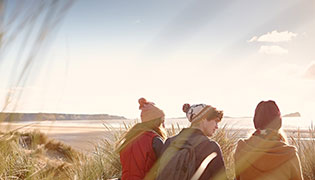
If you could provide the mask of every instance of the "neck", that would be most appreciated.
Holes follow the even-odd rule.
[[[197,123],[193,124],[193,122],[190,126],[190,128],[198,129],[201,130],[200,123]]]

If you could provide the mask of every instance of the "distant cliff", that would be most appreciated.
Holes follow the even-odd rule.
[[[0,121],[10,122],[13,121],[26,121],[45,120],[99,120],[118,119],[126,119],[125,117],[105,114],[70,114],[50,113],[10,113],[2,112],[4,113],[0,113]]]
[[[292,113],[281,116],[283,117],[301,117],[301,114],[298,112],[294,112],[296,113]]]

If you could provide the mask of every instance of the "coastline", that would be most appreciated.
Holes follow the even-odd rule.
[[[63,122],[50,122],[44,121],[42,122],[36,122],[28,124],[21,122],[17,123],[17,122],[12,123],[2,122],[0,124],[0,132],[6,132],[16,130],[23,132],[38,130],[46,135],[50,138],[64,143],[82,152],[93,152],[95,145],[96,145],[106,139],[111,140],[114,133],[125,129],[123,123],[119,127],[108,125],[103,125],[104,122],[94,123],[74,123],[74,124]],[[313,140],[314,136],[310,138],[310,134],[309,130],[300,129],[283,129],[289,139],[294,138],[300,138],[300,140]],[[253,128],[237,128],[225,127],[223,126],[227,133],[227,136],[235,134],[237,138],[245,138],[255,131]],[[179,130],[177,125],[175,123],[174,126],[175,130]],[[182,128],[186,126],[179,126]],[[127,124],[127,126],[133,124]],[[169,126],[167,129],[171,129]],[[105,127],[108,126],[109,128]]]

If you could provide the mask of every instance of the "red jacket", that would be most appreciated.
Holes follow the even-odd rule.
[[[122,180],[142,180],[149,171],[154,164],[156,160],[156,156],[152,146],[154,136],[158,136],[155,132],[146,131],[123,149],[120,153],[120,159],[122,167]]]

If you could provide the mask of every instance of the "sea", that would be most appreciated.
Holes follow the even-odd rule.
[[[3,122],[0,125],[6,124],[18,128],[23,127],[23,130],[38,128],[42,132],[47,133],[50,137],[66,143],[78,149],[86,148],[87,152],[93,146],[82,147],[82,145],[91,143],[89,141],[97,141],[105,137],[111,139],[115,133],[112,132],[116,131],[125,130],[127,126],[128,128],[139,122],[139,119],[110,119],[108,120],[69,120],[47,121],[28,121],[7,123]],[[282,129],[288,137],[295,139],[298,138],[299,140],[314,141],[315,139],[315,129],[313,125],[313,120],[301,117],[282,117]],[[255,131],[252,117],[224,117],[219,124],[219,130],[224,128],[228,138],[229,134],[235,136],[236,133],[237,138],[245,138],[250,136]],[[182,129],[190,126],[190,122],[185,118],[167,118],[165,121],[165,127],[168,129],[174,129],[176,133]],[[5,129],[5,126],[1,127]]]
[[[71,127],[80,127],[91,128],[95,127],[99,128],[103,127],[110,128],[123,128],[126,126],[131,126],[141,121],[138,119],[111,119],[107,120],[67,120],[45,121],[36,122],[34,121],[29,121],[19,122],[19,123],[27,125],[27,124],[38,123],[49,126],[50,125],[54,126]],[[219,128],[233,129],[237,130],[244,129],[254,129],[253,118],[251,117],[224,117],[220,123],[218,124]],[[301,130],[305,131],[313,128],[314,120],[301,117],[282,117],[282,129],[292,131]],[[168,128],[176,127],[183,128],[190,126],[190,122],[185,118],[167,118],[165,121],[165,127]]]
[[[310,131],[311,129],[315,136],[315,132],[314,121],[308,118],[298,117],[282,117],[282,130],[289,136],[295,137],[300,136],[305,140],[314,139],[314,137],[310,137]],[[238,136],[241,138],[247,137],[255,131],[253,120],[253,117],[224,117],[220,123],[218,124],[219,128],[223,128],[227,130],[232,133],[237,132]],[[177,129],[185,128],[190,126],[190,122],[185,118],[170,118],[165,120],[165,128],[172,128]],[[103,122],[107,127],[116,128],[123,128],[127,125],[131,126],[140,120],[107,120]]]

